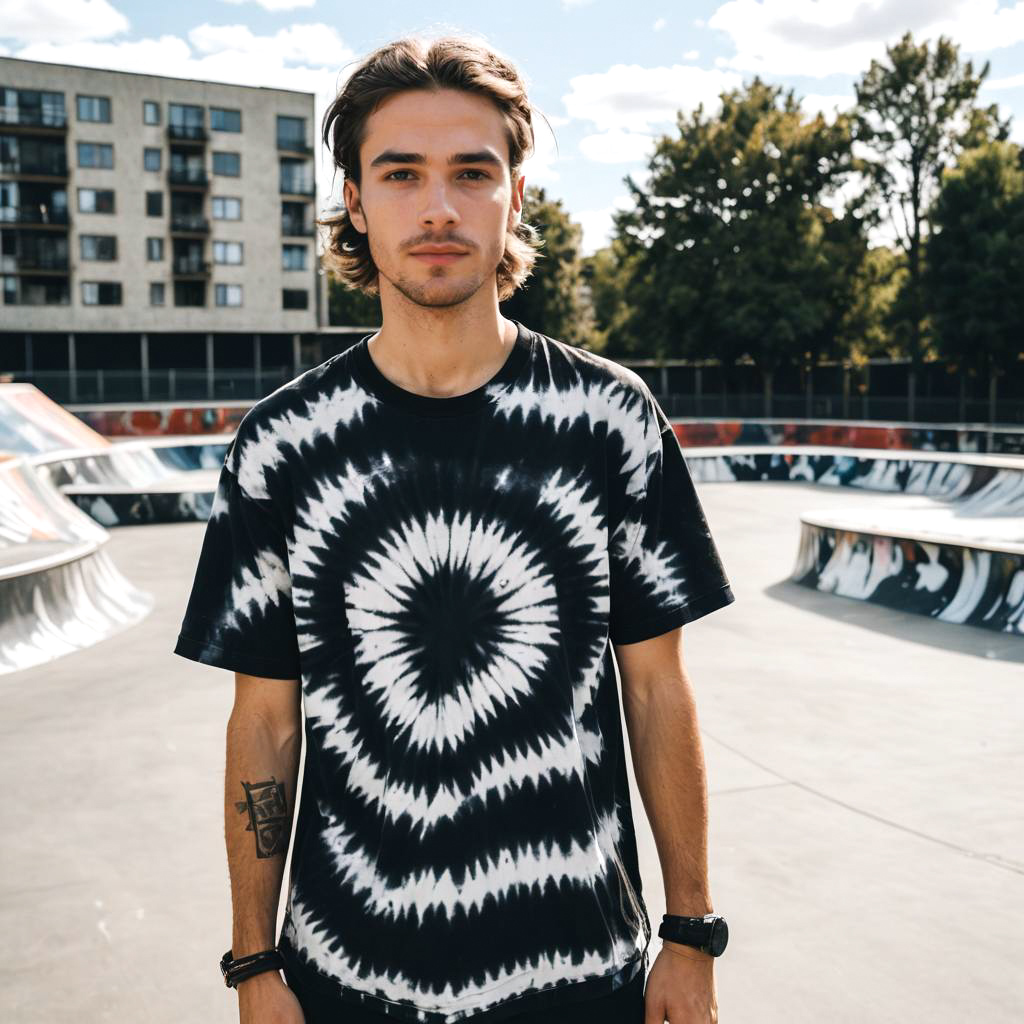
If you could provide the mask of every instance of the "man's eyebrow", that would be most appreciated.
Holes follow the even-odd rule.
[[[376,167],[391,164],[426,164],[425,154],[390,150],[385,150],[372,160],[370,167]],[[448,160],[449,166],[463,164],[488,164],[500,166],[501,161],[492,150],[481,150],[474,152],[453,153]]]

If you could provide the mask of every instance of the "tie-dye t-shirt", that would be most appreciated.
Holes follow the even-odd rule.
[[[620,718],[620,699],[613,647],[654,637],[726,605],[734,599],[677,439],[646,383],[635,371],[517,324],[517,339],[501,369],[485,384],[465,394],[439,399],[406,391],[379,372],[365,338],[259,401],[244,417],[226,455],[175,654],[249,675],[301,681],[306,749],[280,948],[299,987],[339,1000],[338,1022],[361,1024],[360,1007],[406,1022],[488,1021],[609,993],[646,969],[651,927],[642,893]]]

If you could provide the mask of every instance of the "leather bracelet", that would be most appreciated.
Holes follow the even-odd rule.
[[[275,948],[233,959],[231,950],[227,951],[220,962],[220,968],[227,987],[235,987],[241,982],[257,974],[272,970],[280,970],[284,968],[284,961],[279,951]]]

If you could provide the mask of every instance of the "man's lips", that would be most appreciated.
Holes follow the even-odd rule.
[[[411,255],[426,262],[433,263],[450,263],[468,254],[463,252],[413,252]]]

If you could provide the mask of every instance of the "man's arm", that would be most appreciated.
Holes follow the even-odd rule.
[[[707,838],[708,805],[705,764],[693,690],[683,662],[682,626],[669,632],[641,642],[614,647],[621,677],[624,716],[628,732],[636,780],[655,840],[663,875],[667,914],[699,917],[712,911],[708,873]]]
[[[263,678],[235,672],[235,702],[226,728],[225,831],[233,911],[232,952],[235,958],[275,947],[278,903],[295,806],[301,738],[301,690],[298,680]],[[279,1019],[303,1020],[297,1004],[277,971],[268,971],[239,983],[238,990],[241,1021],[256,1021],[280,1002],[288,1005],[292,1016]]]

